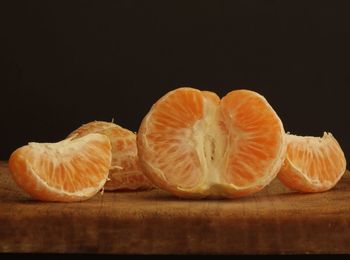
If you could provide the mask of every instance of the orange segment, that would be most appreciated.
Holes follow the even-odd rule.
[[[148,179],[142,172],[139,163],[137,153],[136,138],[136,134],[131,131],[111,122],[97,121],[93,121],[81,126],[70,134],[67,138],[79,138],[88,134],[95,133],[106,135],[110,140],[112,148],[112,164],[109,173],[108,180],[104,186],[105,190],[128,190],[149,189],[154,187]]]
[[[196,186],[200,180],[201,174],[199,158],[195,150],[195,146],[191,139],[193,134],[192,129],[197,121],[201,119],[203,115],[203,94],[198,90],[187,88],[183,88],[170,92],[157,102],[152,108],[148,116],[151,120],[146,120],[144,125],[141,128],[141,135],[145,133],[145,139],[147,147],[147,151],[139,153],[142,158],[157,167],[153,170],[157,170],[161,169],[160,175],[171,184],[184,188],[190,188]]]
[[[215,93],[191,88],[179,88],[168,93],[153,105],[149,112],[142,121],[138,135],[138,145],[140,161],[145,173],[156,185],[176,195],[186,197],[233,197],[247,195],[262,189],[275,177],[283,161],[286,147],[283,125],[275,112],[263,97],[255,92],[244,90],[232,91],[221,100]]]
[[[110,142],[106,136],[98,134],[91,134],[75,140],[67,139],[57,143],[31,143],[16,150],[12,154],[9,161],[9,167],[15,181],[21,188],[33,197],[40,200],[49,201],[79,201],[87,199],[96,194],[103,186],[106,181],[111,161],[111,149]]]
[[[280,165],[276,160],[280,160],[284,153],[285,148],[283,144],[284,138],[283,126],[277,115],[272,108],[262,96],[254,92],[246,90],[237,90],[230,93],[223,98],[221,104],[222,120],[228,130],[230,138],[229,155],[229,164],[226,170],[225,175],[227,181],[238,186],[249,186],[257,181],[264,182],[264,186],[272,180],[269,172],[276,174]]]
[[[283,183],[290,188],[302,192],[320,192],[328,190],[335,186],[345,172],[346,168],[346,161],[345,156],[339,144],[331,133],[324,133],[323,137],[305,137],[287,134],[287,155],[283,166],[278,176]]]

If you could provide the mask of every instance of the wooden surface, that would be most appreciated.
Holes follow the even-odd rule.
[[[350,253],[350,177],[348,171],[334,189],[328,192],[316,194],[297,194],[284,189],[279,182],[275,181],[263,191],[253,196],[232,200],[207,200],[197,201],[177,199],[166,193],[158,190],[139,192],[106,192],[102,195],[99,194],[87,201],[78,203],[45,203],[32,200],[15,186],[8,171],[6,163],[0,163],[0,252],[71,252],[132,254],[159,253],[189,253],[204,254],[208,253],[231,254],[290,253]]]

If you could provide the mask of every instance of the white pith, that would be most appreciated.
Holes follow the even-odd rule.
[[[200,161],[204,179],[205,178],[204,189],[209,188],[214,184],[218,184],[221,183],[221,177],[220,173],[224,170],[227,158],[227,153],[228,149],[226,149],[227,140],[227,136],[222,135],[219,127],[217,121],[219,110],[219,106],[209,101],[211,100],[203,99],[203,110],[204,118],[196,122],[193,126],[193,133],[192,138],[194,145],[196,151]]]

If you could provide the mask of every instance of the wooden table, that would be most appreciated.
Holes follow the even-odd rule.
[[[45,203],[32,200],[15,186],[5,162],[0,162],[0,252],[19,252],[114,253],[118,254],[153,253],[182,253],[256,254],[275,253],[350,253],[350,176],[348,171],[335,188],[328,192],[316,194],[299,194],[288,191],[277,180],[261,192],[253,196],[232,200],[204,200],[198,201],[178,199],[160,190],[136,192],[105,192],[103,195],[99,194],[87,201],[78,203]]]

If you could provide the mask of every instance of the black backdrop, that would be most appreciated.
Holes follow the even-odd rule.
[[[217,92],[221,96],[233,89],[245,88],[257,91],[264,95],[279,114],[287,131],[303,135],[322,135],[323,131],[331,131],[339,141],[349,159],[350,149],[348,103],[349,98],[346,91],[350,84],[350,46],[348,38],[350,31],[349,5],[339,1],[286,1],[272,0],[212,1],[174,0],[154,1],[150,0],[142,1],[129,0],[97,1],[10,1],[0,4],[1,63],[0,78],[1,97],[0,104],[1,125],[0,130],[0,159],[7,159],[14,149],[30,141],[53,142],[60,140],[81,124],[94,120],[111,120],[114,116],[117,123],[136,131],[142,118],[157,99],[168,91],[178,86],[192,86]]]

